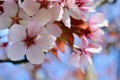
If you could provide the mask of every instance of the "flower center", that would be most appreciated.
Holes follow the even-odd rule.
[[[43,8],[47,8],[49,3],[51,2],[47,0],[34,0],[39,3],[40,3],[41,7],[39,8],[45,7]]]
[[[19,24],[21,19],[22,18],[17,17],[19,16],[13,16],[15,17],[10,17],[13,21],[11,22]]]
[[[77,6],[80,7],[84,5],[85,3],[86,2],[77,0],[76,3]]]
[[[34,42],[36,41],[34,41],[37,36],[31,37],[28,35],[28,30],[26,30],[27,36],[25,40],[22,41],[25,43],[25,44],[27,48],[27,49],[36,43]]]

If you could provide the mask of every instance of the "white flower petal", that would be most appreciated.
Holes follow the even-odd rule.
[[[44,33],[43,31],[41,35],[40,33],[41,39],[40,37],[37,41],[36,39],[36,44],[42,48],[40,49],[47,50],[48,50],[54,47],[55,45],[56,37],[52,35],[51,35],[44,30]]]
[[[18,9],[18,7],[14,0],[4,0],[3,7],[5,12],[3,13],[7,13],[6,14],[10,16],[8,17],[12,17],[16,16]]]
[[[52,3],[48,9],[51,13],[52,15],[52,19],[55,20],[60,21],[62,19],[63,15],[63,7],[57,3],[53,3],[53,5]],[[51,6],[52,6],[52,7],[51,8]]]
[[[35,22],[31,21],[30,21],[27,26],[28,30],[28,35],[31,37],[33,37],[39,34],[41,30],[41,26]]]
[[[21,7],[18,14],[19,18],[23,19],[21,20],[20,21],[21,26],[22,25],[26,25],[29,19],[29,17],[24,11]]]
[[[90,18],[89,23],[89,24],[94,26],[95,24],[97,27],[101,27],[108,26],[108,21],[107,21],[102,13],[96,13]]]
[[[91,32],[90,38],[96,41],[102,41],[104,33],[105,32],[101,29],[97,29],[97,30],[92,33]]]
[[[84,50],[90,53],[100,53],[102,49],[102,47],[101,46],[98,46],[94,47],[87,48]]]
[[[2,14],[1,16],[0,14],[0,29],[4,29],[9,27],[11,25],[12,21],[6,14]]]
[[[82,44],[82,48],[86,48],[87,47],[89,43],[86,37],[84,35],[82,39],[81,38],[82,42],[81,46]]]
[[[40,24],[42,26],[46,24],[50,21],[52,16],[51,17],[51,13],[46,9],[45,8],[41,8],[39,12],[34,16],[34,20]]]
[[[69,6],[69,11],[71,16],[76,19],[81,19],[82,17],[82,15],[80,11],[79,7],[75,6],[71,6],[70,8]]]
[[[64,25],[70,28],[71,26],[71,24],[70,17],[69,17],[67,9],[65,7],[64,11],[63,16],[62,22],[63,20]]]
[[[9,39],[14,42],[18,42],[24,40],[25,39],[27,35],[26,36],[26,31],[25,27],[24,27],[20,25],[14,24],[15,25],[11,26],[9,33]]]
[[[44,53],[43,52],[38,46],[34,45],[33,46],[27,49],[26,56],[29,61],[34,64],[40,64],[44,61],[45,57]]]
[[[80,63],[81,67],[86,67],[92,65],[92,60],[90,56],[91,55],[81,55],[80,58]]]
[[[97,27],[108,27],[108,21],[105,19],[102,23],[96,24]]]
[[[56,37],[59,37],[62,33],[62,31],[60,27],[56,24],[49,23],[48,25],[47,23],[47,27],[46,27],[49,33],[50,33]]]
[[[55,48],[55,44],[56,38],[54,36],[50,35],[49,36],[43,37],[42,37],[38,40],[37,45],[40,46],[41,49],[45,50],[49,50],[53,48],[54,46]]]
[[[24,58],[25,53],[25,49],[24,45],[26,45],[22,42],[18,42],[20,43],[16,43],[14,44],[8,49],[7,54],[10,59],[16,61],[16,60],[20,60]]]
[[[80,55],[76,53],[72,53],[69,59],[69,64],[75,66],[75,67],[79,67],[80,65],[80,61],[79,63],[80,57]]]
[[[32,0],[24,0],[24,1],[21,5],[21,6],[29,16],[33,16],[34,15],[39,11],[40,5],[36,2]]]

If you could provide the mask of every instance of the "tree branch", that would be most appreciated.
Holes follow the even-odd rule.
[[[15,64],[27,63],[29,61],[27,59],[23,59],[23,60],[16,61],[8,60],[0,60],[0,63],[9,62]]]

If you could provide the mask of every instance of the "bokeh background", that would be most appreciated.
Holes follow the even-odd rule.
[[[109,22],[109,27],[103,29],[105,32],[103,47],[103,49],[101,53],[100,54],[96,54],[92,57],[93,61],[93,65],[88,67],[85,71],[85,74],[71,66],[68,66],[67,62],[70,54],[69,48],[66,45],[66,54],[59,52],[59,57],[61,61],[60,61],[57,59],[51,54],[47,54],[46,57],[48,58],[48,62],[46,59],[46,62],[40,65],[33,65],[29,63],[26,63],[26,61],[22,61],[25,63],[17,62],[19,63],[14,62],[4,61],[7,59],[7,55],[6,55],[4,46],[6,45],[7,40],[7,36],[8,30],[1,30],[0,33],[0,74],[0,80],[120,80],[120,0],[95,0],[95,4],[93,6],[98,12],[102,12],[105,16]],[[4,43],[4,45],[2,44]],[[19,64],[20,63],[22,64]]]

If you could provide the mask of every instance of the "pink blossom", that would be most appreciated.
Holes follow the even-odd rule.
[[[92,60],[90,56],[88,55],[82,54],[81,56],[81,52],[77,50],[78,51],[73,52],[69,58],[69,64],[75,67],[80,68],[81,68],[81,69],[84,73],[85,68],[86,68],[91,65],[92,65]]]
[[[29,16],[34,16],[32,18],[42,26],[46,25],[47,23],[51,21],[56,21],[54,20],[59,21],[62,19],[63,10],[62,5],[61,5],[57,3],[50,3],[46,1],[46,4],[47,5],[43,5],[43,6],[41,5],[45,3],[45,2],[41,2],[40,0],[40,3],[38,3],[32,0],[25,0],[22,4],[21,2],[21,7],[25,10],[26,14],[27,12]]]
[[[13,44],[12,43],[11,47],[9,47],[7,52],[8,56],[11,60],[19,60],[23,59],[23,58],[25,54],[27,58],[31,63],[38,64],[39,64],[43,62],[45,57],[44,52],[45,51],[46,51],[54,47],[56,38],[50,34],[43,32],[45,30],[42,30],[40,26],[34,23],[29,23],[27,28],[26,28],[23,26],[15,24],[10,28],[9,34],[9,38],[10,40]]]
[[[101,28],[100,30],[100,27],[108,26],[108,21],[105,19],[103,14],[99,13],[95,13],[89,20],[89,22],[88,22],[90,30],[91,30],[91,34],[88,36],[93,40],[98,41],[102,41],[102,38],[104,34],[104,32]]]
[[[29,18],[29,16],[22,10],[24,9],[19,8],[17,4],[16,4],[14,0],[5,0],[3,4],[4,12],[1,16],[0,14],[0,29],[4,29],[9,27],[15,23],[15,24],[19,24],[24,25],[26,24]]]

